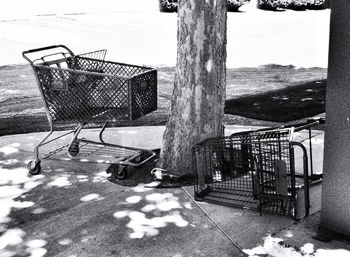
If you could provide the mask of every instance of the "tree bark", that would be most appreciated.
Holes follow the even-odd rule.
[[[192,147],[200,141],[206,138],[219,136],[223,135],[223,122],[226,81],[226,33],[227,13],[226,0],[180,0],[178,8],[177,62],[175,76],[175,83],[170,111],[170,115],[163,138],[163,147],[160,160],[160,166],[172,174],[181,176],[192,174]]]

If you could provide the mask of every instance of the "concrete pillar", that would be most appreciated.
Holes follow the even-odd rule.
[[[323,189],[322,194],[321,223],[320,228],[350,237],[350,0],[336,0],[331,2],[331,15],[330,38],[327,88],[326,105],[326,120],[325,133]]]

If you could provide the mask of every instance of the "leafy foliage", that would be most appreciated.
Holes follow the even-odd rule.
[[[261,9],[268,10],[287,9],[299,10],[312,9],[317,10],[322,9],[329,8],[329,1],[327,0],[258,0],[258,8]]]
[[[294,0],[293,2],[289,4],[288,8],[293,9],[297,9],[295,10],[302,9],[324,9],[329,7],[327,1],[323,0]]]
[[[258,7],[259,9],[270,10],[276,10],[278,8],[286,8],[288,5],[288,0],[258,0]]]
[[[244,5],[245,4],[249,3],[250,0],[227,0],[227,10],[230,11],[238,11],[238,8]]]
[[[319,10],[329,8],[329,0],[258,0],[258,9],[269,10],[285,9],[302,10],[308,9]],[[178,0],[159,0],[159,6],[161,12],[177,12]],[[231,12],[237,12],[240,7],[250,2],[250,0],[227,0],[227,10]]]
[[[162,12],[177,12],[177,8],[178,2],[177,0],[159,0],[159,5],[161,13]]]
[[[177,10],[178,0],[159,0],[160,11],[163,12],[177,12]],[[227,5],[228,11],[232,11],[233,12],[238,11],[238,8],[245,4],[249,2],[251,0],[227,0]]]

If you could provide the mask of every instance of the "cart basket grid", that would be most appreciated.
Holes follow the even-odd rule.
[[[61,68],[44,65],[35,65],[34,69],[38,77],[39,85],[48,110],[49,119],[54,123],[59,122],[104,122],[108,121],[113,122],[127,120],[133,120],[151,112],[157,109],[157,91],[156,70],[142,67],[126,65],[110,62],[101,61],[77,56],[79,57],[70,57],[65,60],[69,68]]]
[[[278,129],[242,132],[225,137],[214,138],[205,140],[194,147],[193,152],[195,187],[195,196],[197,200],[203,200],[249,209],[295,217],[296,204],[295,195],[295,173],[290,141],[292,130],[289,128]]]
[[[109,122],[128,121],[139,118],[157,109],[157,72],[154,68],[108,61],[104,60],[107,50],[99,50],[77,55],[64,45],[54,45],[25,51],[21,54],[32,66],[45,107],[51,130],[34,149],[35,159],[29,163],[28,169],[33,174],[40,173],[40,158],[54,157],[82,161],[108,163],[126,166],[139,166],[150,160],[156,155],[150,150],[117,145],[104,142],[102,135]],[[97,142],[77,137],[87,123],[97,124],[102,123],[103,125],[99,135],[100,142]],[[73,137],[68,145],[64,145],[40,156],[39,148],[72,133]],[[54,130],[54,124],[79,124],[77,128],[63,135],[56,136],[56,138],[49,140]]]

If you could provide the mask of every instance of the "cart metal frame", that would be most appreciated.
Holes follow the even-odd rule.
[[[194,178],[194,185],[195,199],[199,201],[206,201],[252,210],[258,210],[260,214],[264,212],[290,216],[296,218],[301,216],[297,213],[297,189],[303,189],[304,194],[304,216],[308,216],[310,207],[309,187],[311,182],[320,179],[320,175],[314,174],[312,152],[311,128],[325,121],[322,119],[315,119],[304,123],[237,133],[224,137],[211,138],[202,141],[193,148]],[[293,141],[294,133],[305,129],[309,131],[309,156],[307,149],[301,142]],[[302,173],[297,173],[295,167],[295,152],[297,148],[301,149],[303,161]]]
[[[34,148],[34,159],[28,163],[28,171],[34,175],[41,172],[40,160],[50,157],[88,162],[106,163],[111,164],[115,177],[121,179],[126,177],[126,166],[138,167],[153,159],[156,153],[147,149],[123,146],[104,142],[103,135],[109,123],[116,123],[120,121],[136,119],[157,109],[157,70],[152,68],[108,61],[105,61],[106,49],[77,55],[64,45],[53,45],[24,51],[22,55],[30,64],[35,75],[39,91],[44,102],[45,109],[49,124],[50,130]],[[78,137],[81,131],[88,123],[102,124],[99,134],[99,142],[93,141]],[[71,134],[73,134],[70,142],[45,154],[41,155],[39,149],[43,146]],[[61,135],[50,138],[55,130],[55,125],[66,124],[78,124],[76,128]]]

